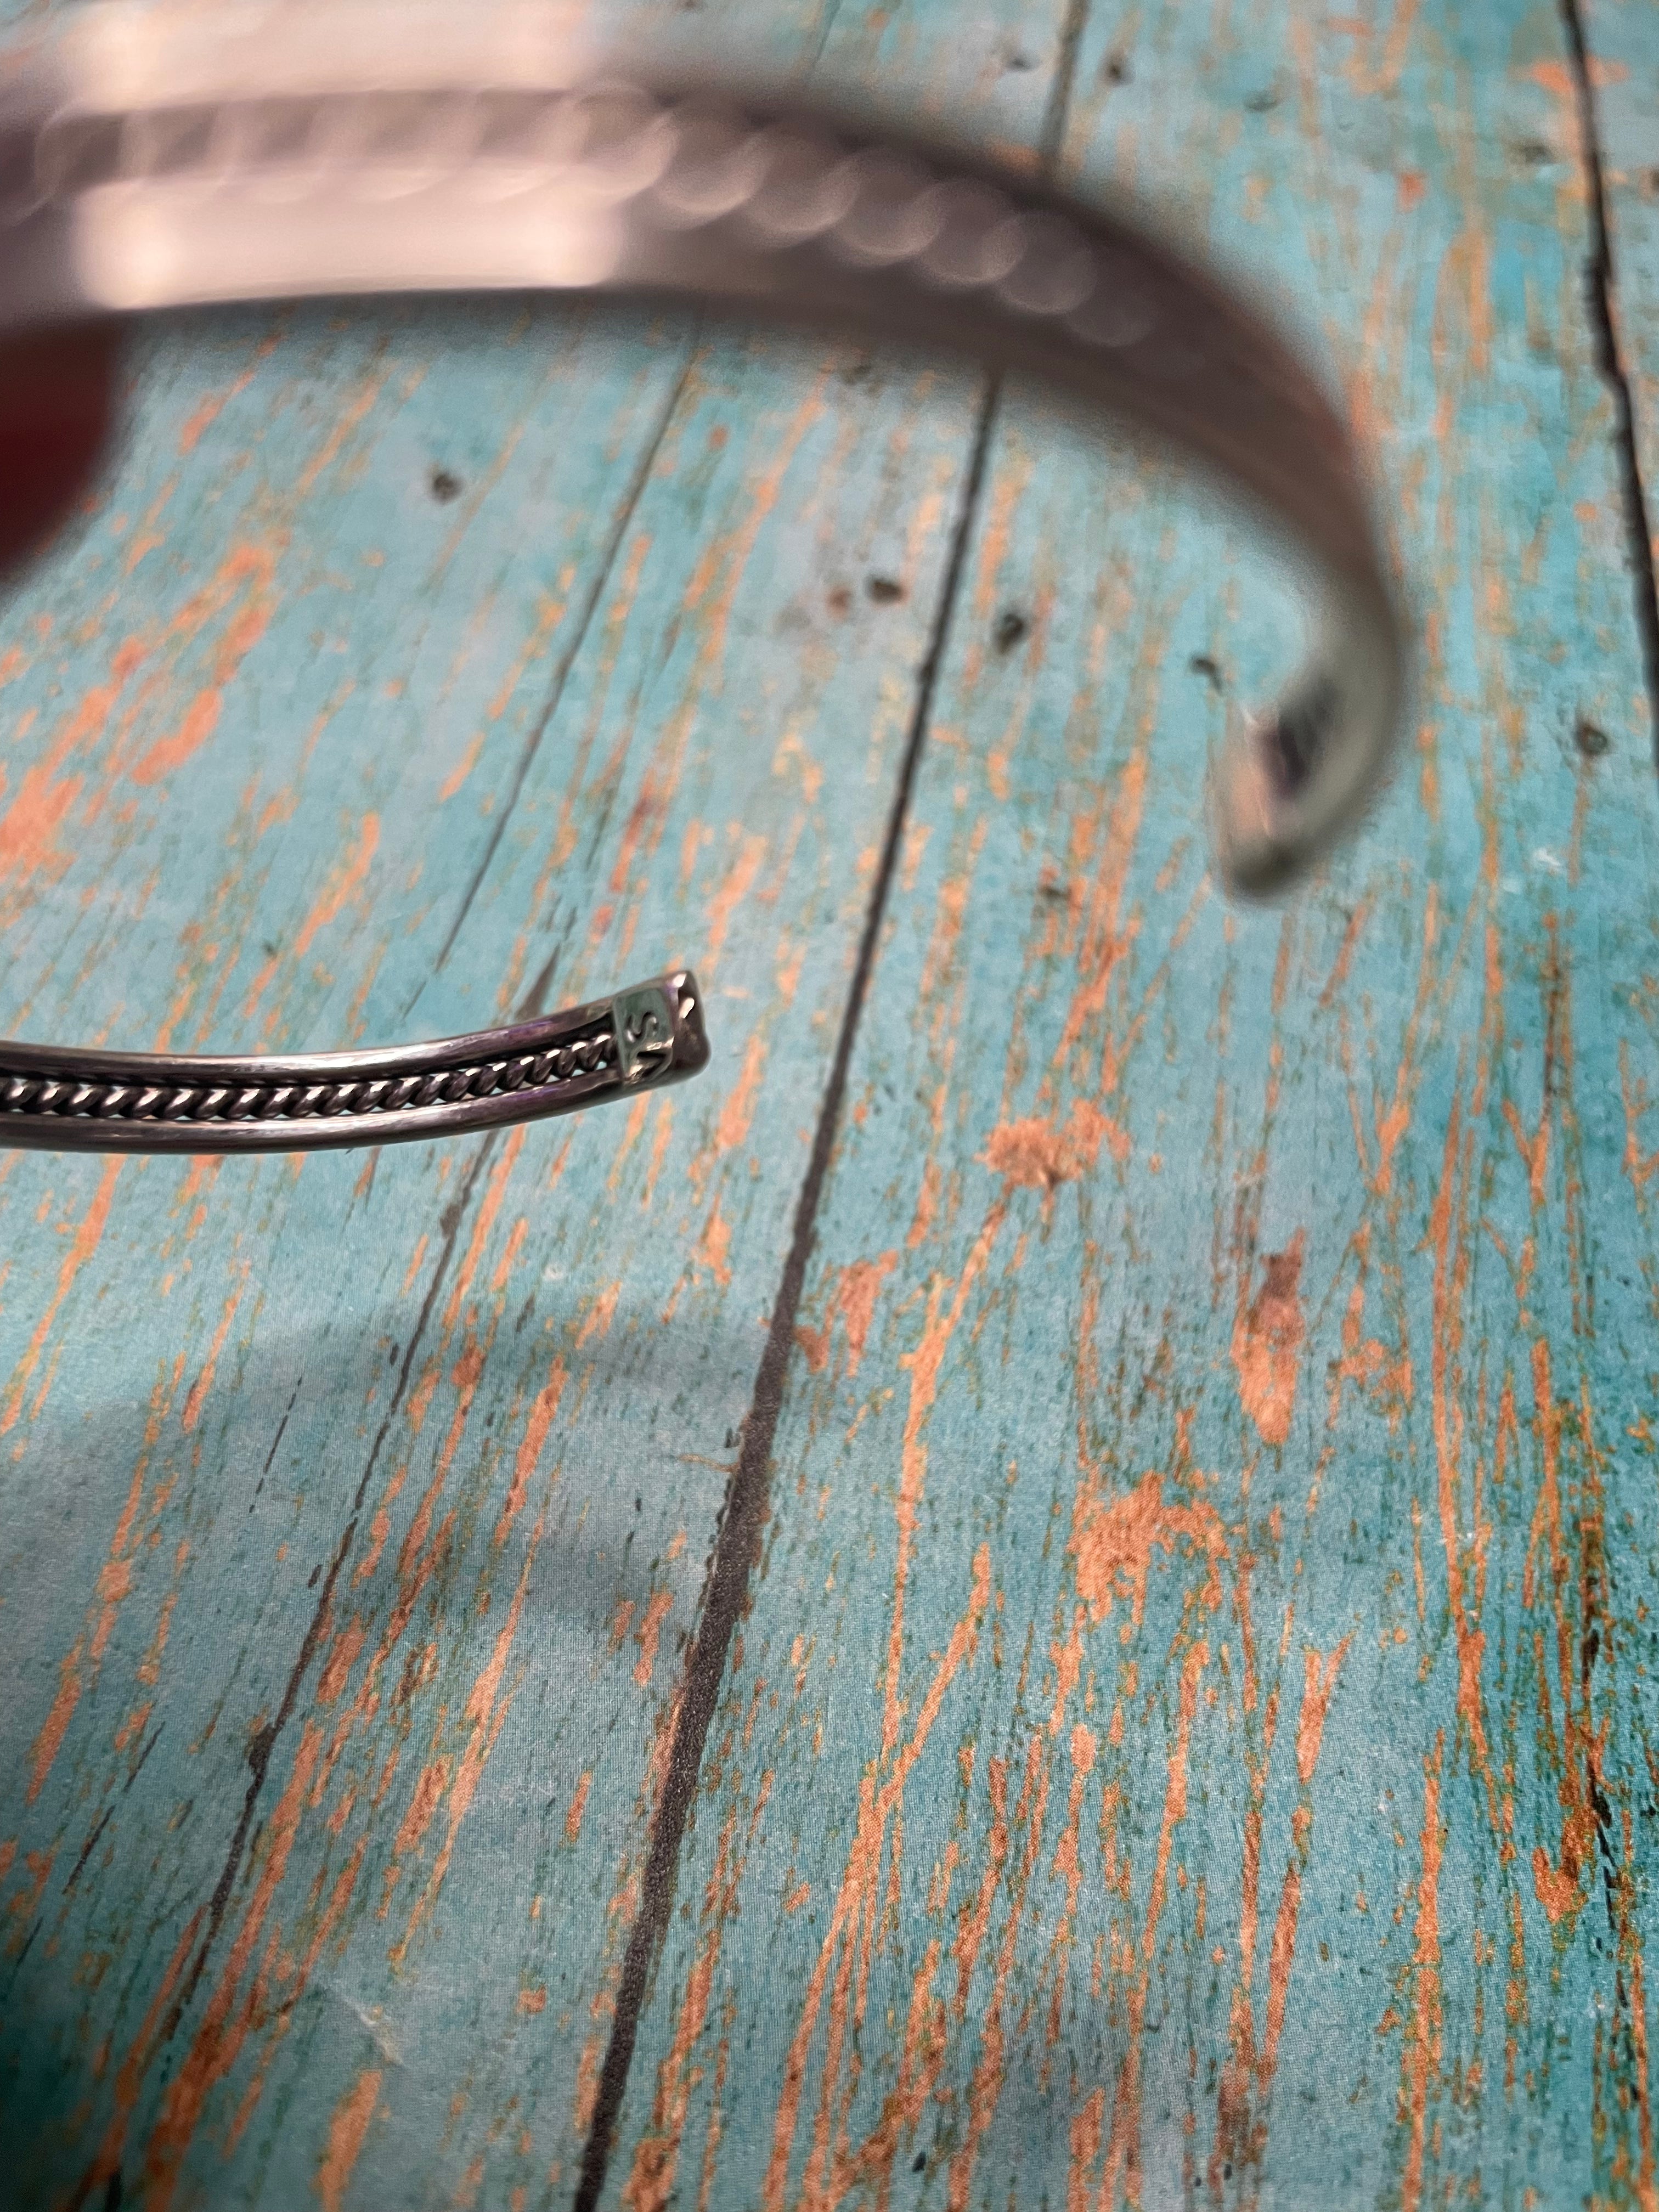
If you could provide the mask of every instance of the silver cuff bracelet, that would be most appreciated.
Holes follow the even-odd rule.
[[[1211,806],[1218,871],[1232,889],[1268,890],[1312,861],[1363,807],[1390,752],[1403,710],[1405,650],[1384,556],[1346,427],[1305,368],[1255,315],[1121,213],[1079,202],[1006,166],[722,71],[717,79],[636,43],[599,48],[552,5],[369,8],[283,0],[221,9],[94,7],[51,40],[13,48],[0,74],[0,337],[139,313],[268,299],[514,289],[668,299],[932,347],[1034,377],[1088,409],[1130,420],[1218,476],[1309,563],[1321,623],[1313,655],[1274,708],[1238,722],[1215,768]],[[526,1024],[393,1050],[280,1059],[146,1055],[0,1042],[0,1146],[204,1152],[380,1144],[534,1119],[684,1078],[708,1061],[696,984],[683,972]]]

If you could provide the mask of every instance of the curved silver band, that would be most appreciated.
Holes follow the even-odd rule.
[[[682,970],[583,1006],[491,1031],[392,1049],[285,1057],[231,1057],[127,1054],[0,1041],[0,1146],[55,1150],[204,1153],[333,1149],[453,1135],[556,1115],[685,1079],[706,1066],[708,1056],[696,978]]]
[[[722,71],[717,83],[659,51],[594,48],[555,6],[369,9],[283,0],[275,6],[88,9],[51,43],[15,50],[0,83],[0,337],[82,319],[264,298],[510,289],[668,297],[920,343],[1035,376],[1087,408],[1130,419],[1216,474],[1308,562],[1321,621],[1312,656],[1276,706],[1232,729],[1212,777],[1217,866],[1233,889],[1268,890],[1311,862],[1363,807],[1391,750],[1403,709],[1406,656],[1387,565],[1346,427],[1295,356],[1249,311],[1121,214],[1075,202],[1009,167]],[[484,1066],[521,1051],[507,1031],[404,1053],[305,1060],[275,1062],[135,1059],[4,1045],[0,1066],[13,1078],[216,1093],[392,1079],[425,1054],[469,1051]],[[0,1141],[200,1150],[369,1142],[439,1132],[378,1108],[360,1116],[115,1121],[82,1108],[41,1113],[0,1106]],[[441,1121],[445,1129],[511,1118],[516,1092]],[[635,1081],[689,1073],[707,1056],[698,1046]]]

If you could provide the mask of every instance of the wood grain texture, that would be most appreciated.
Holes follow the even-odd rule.
[[[1032,408],[1004,419],[853,1078],[774,1461],[772,1522],[714,1723],[666,1947],[634,2065],[610,2202],[654,2206],[1652,2204],[1653,1516],[1656,1294],[1655,787],[1613,418],[1581,280],[1589,234],[1562,20],[1550,7],[1403,5],[1361,15],[1258,4],[1091,11],[1079,52],[1067,158],[1176,208],[1193,234],[1267,281],[1330,350],[1386,477],[1425,637],[1416,753],[1364,841],[1285,914],[1224,911],[1205,881],[1197,787],[1209,732],[1265,672],[1268,620],[1242,545],[1195,526],[1160,475],[1126,469],[1098,495],[1084,453]],[[1651,11],[1629,11],[1638,68],[1659,82]]]
[[[1,858],[7,1030],[201,1043],[437,1034],[681,957],[701,963],[721,1056],[718,1079],[660,1107],[471,1151],[182,1170],[46,1158],[7,1163],[1,1304],[5,1624],[14,1662],[5,1729],[3,2154],[29,2202],[246,2203],[384,2202],[555,2186],[580,2147],[689,1622],[783,1249],[933,611],[975,403],[973,381],[830,351],[491,309],[220,319],[156,341],[138,364],[131,436],[100,503],[9,610]],[[809,63],[829,24],[771,9],[763,35]]]
[[[1198,776],[1221,718],[1282,664],[1293,608],[1181,484],[1067,431],[1016,392],[1001,401],[798,1330],[764,1553],[725,1681],[606,2185],[626,2205],[1331,2203],[1651,2203],[1652,1448],[1659,1288],[1653,789],[1611,408],[1584,311],[1585,189],[1561,19],[1551,7],[1405,0],[1364,18],[1258,0],[1203,9],[843,4],[719,10],[780,61],[881,82],[1030,152],[1060,123],[1068,164],[1144,194],[1305,325],[1376,442],[1429,640],[1417,756],[1361,848],[1285,915],[1225,910],[1205,879]],[[823,349],[491,310],[218,319],[153,342],[111,485],[4,618],[0,1027],[141,1042],[329,1042],[441,1030],[687,957],[709,984],[717,1066],[672,1100],[480,1149],[190,1168],[30,1158],[0,1168],[0,1620],[12,1658],[0,1838],[0,2150],[27,2203],[368,2206],[565,2203],[584,2147],[697,1611],[962,506],[980,397],[972,380]],[[1659,82],[1650,10],[1596,0],[1598,80],[1639,119]],[[1626,298],[1651,298],[1652,252],[1608,154]],[[1641,413],[1650,325],[1625,315]]]

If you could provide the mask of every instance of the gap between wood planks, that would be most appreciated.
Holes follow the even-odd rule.
[[[650,1978],[672,1912],[679,1854],[733,1633],[761,1549],[769,1504],[771,1453],[794,1344],[795,1321],[816,1235],[816,1220],[838,1132],[854,1047],[872,975],[969,545],[980,508],[1001,384],[988,377],[979,402],[970,453],[886,830],[786,1258],[738,1450],[718,1520],[716,1541],[693,1643],[688,1655],[661,1796],[653,1817],[640,1905],[623,1956],[613,2022],[599,2077],[572,2212],[596,2212],[608,2172]],[[1060,31],[1055,68],[1037,139],[1041,168],[1052,176],[1058,161],[1091,0],[1066,0]]]
[[[624,1953],[613,2024],[600,2075],[574,2203],[575,2212],[594,2212],[604,2185],[632,2058],[649,1974],[671,1916],[678,1856],[732,1638],[759,1553],[768,1507],[770,1456],[793,1344],[794,1324],[816,1232],[816,1218],[839,1127],[853,1048],[870,980],[973,526],[978,513],[1000,386],[988,380],[980,403],[969,467],[953,526],[946,566],[851,983],[795,1212],[792,1238],[777,1291],[738,1452],[717,1522],[718,1533],[696,1634],[688,1656],[662,1792],[652,1821],[641,1903]]]
[[[1607,216],[1600,124],[1591,60],[1579,0],[1559,0],[1574,78],[1589,211],[1589,251],[1583,270],[1587,305],[1595,339],[1597,368],[1613,398],[1635,616],[1650,709],[1656,768],[1659,768],[1659,598],[1648,502],[1641,471],[1629,374],[1621,354],[1613,305],[1618,283]]]

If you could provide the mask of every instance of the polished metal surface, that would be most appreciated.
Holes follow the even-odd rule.
[[[685,1079],[706,1066],[708,1054],[696,978],[682,970],[583,1006],[502,1029],[404,1048],[346,1054],[235,1058],[127,1054],[0,1042],[0,1144],[54,1150],[202,1152],[331,1149],[446,1136],[556,1115]]]
[[[368,8],[289,0],[203,13],[185,7],[89,9],[55,40],[13,49],[0,86],[0,337],[82,319],[263,298],[518,289],[666,298],[925,344],[1036,376],[1085,408],[1136,422],[1213,474],[1267,523],[1307,574],[1317,622],[1313,653],[1275,706],[1237,720],[1212,775],[1217,868],[1233,889],[1267,891],[1310,865],[1365,805],[1393,749],[1403,711],[1406,656],[1388,559],[1346,428],[1310,372],[1253,313],[1120,211],[1073,199],[986,156],[761,82],[727,57],[689,64],[678,47],[596,47],[554,7]],[[30,1104],[0,1105],[0,1141],[203,1151],[380,1142],[566,1109],[623,1088],[620,1076],[570,1078],[554,1103],[510,1108],[530,1091],[421,1105],[223,1110],[227,1099],[398,1079],[434,1047],[354,1060],[152,1062],[4,1046],[0,1066],[48,1085]],[[201,1094],[159,1115],[63,1106],[60,1081],[76,1095]],[[507,1030],[465,1041],[480,1069],[526,1051]]]

